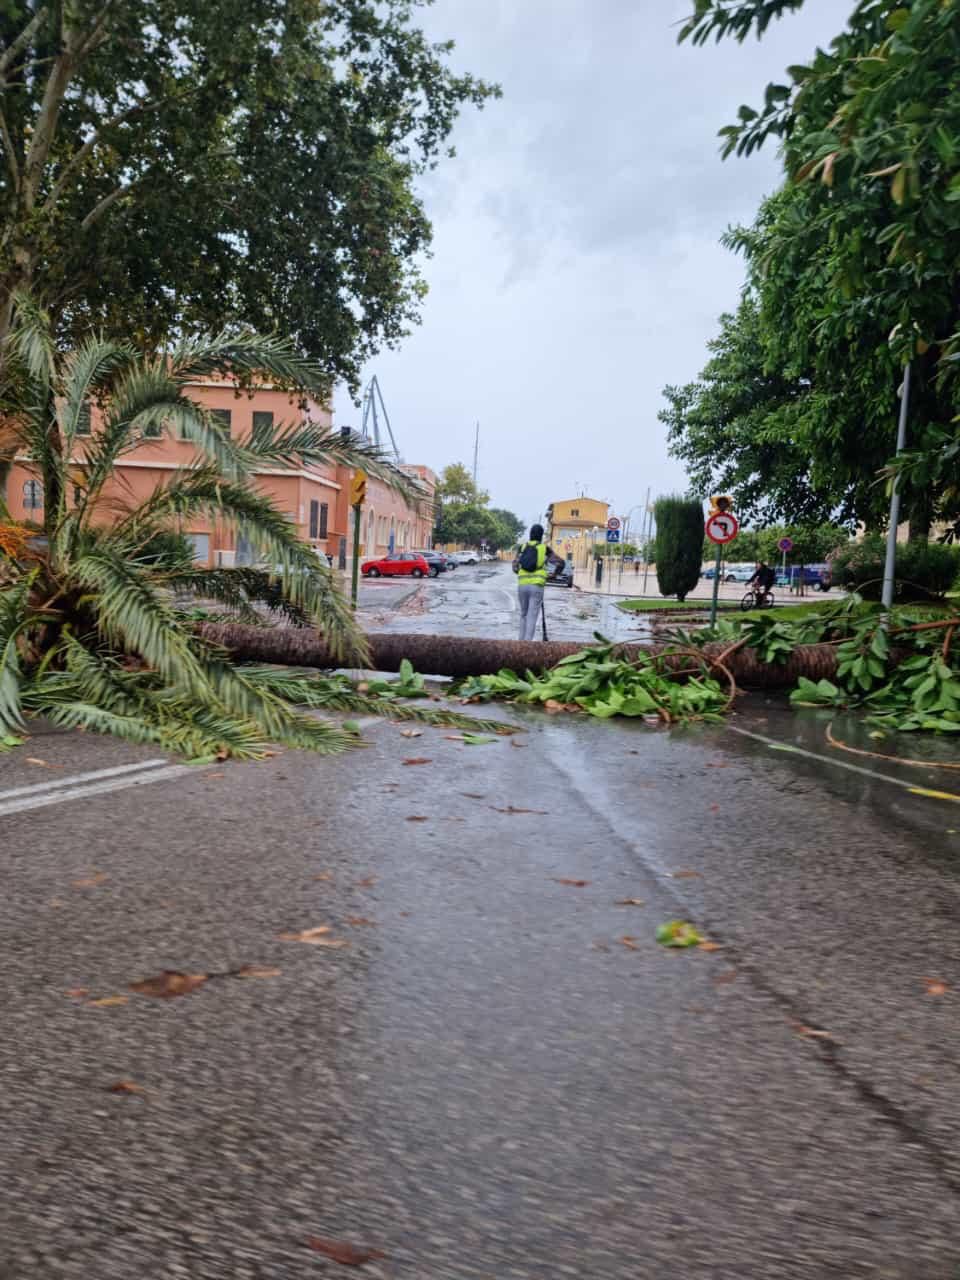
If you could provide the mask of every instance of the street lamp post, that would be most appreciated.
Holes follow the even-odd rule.
[[[884,610],[889,611],[893,601],[897,536],[900,504],[899,477],[894,475],[891,490],[888,530],[881,601]],[[901,395],[896,446],[896,455],[901,454],[905,444],[909,402],[911,374],[911,364],[905,366]]]

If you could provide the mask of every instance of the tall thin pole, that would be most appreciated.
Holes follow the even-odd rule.
[[[653,516],[650,507],[650,486],[648,486],[645,502],[644,520],[642,533],[643,543],[643,555],[644,569],[642,589],[642,595],[646,595],[648,570],[649,566],[649,545],[653,524]]]
[[[361,529],[361,504],[356,504],[353,508],[354,519],[353,536],[353,554],[352,573],[351,602],[353,610],[357,609],[360,554],[359,553]]]
[[[477,489],[478,475],[478,463],[479,441],[479,420],[476,424],[475,443],[473,461],[473,481],[474,489]]]
[[[715,570],[714,574],[709,626],[713,627],[716,625],[718,601],[719,586],[722,569],[722,561],[723,545],[718,543],[716,547],[715,562]]]
[[[881,598],[884,609],[889,610],[893,602],[897,531],[899,520],[900,498],[898,477],[895,476],[892,482],[884,573]],[[896,456],[902,452],[905,444],[909,404],[911,373],[911,366],[909,362],[905,367],[901,393],[896,450]]]

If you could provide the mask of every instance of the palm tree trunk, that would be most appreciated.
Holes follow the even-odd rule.
[[[585,648],[582,644],[559,642],[547,643],[480,639],[458,636],[398,635],[367,635],[373,671],[398,671],[404,657],[422,674],[463,678],[508,669],[522,675],[525,671],[542,672],[556,665],[562,659]],[[344,665],[332,656],[321,633],[307,628],[264,628],[235,624],[203,623],[197,629],[202,639],[226,648],[235,661],[268,663],[329,669]],[[814,680],[836,675],[836,647],[819,645],[798,646],[784,663],[771,664],[760,661],[753,650],[741,649],[722,660],[739,685],[765,688],[793,686],[801,675]],[[677,654],[663,656],[664,667],[678,669],[690,666],[691,657]],[[657,651],[651,647],[624,645],[622,652],[628,658]],[[703,648],[706,657],[720,658],[726,646],[714,643]]]

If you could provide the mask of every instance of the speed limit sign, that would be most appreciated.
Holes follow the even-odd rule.
[[[706,520],[705,529],[707,537],[716,544],[726,544],[735,538],[739,530],[739,522],[733,514],[728,512],[715,512]]]

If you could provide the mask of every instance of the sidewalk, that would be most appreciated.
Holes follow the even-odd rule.
[[[646,575],[646,590],[644,591],[644,565],[636,572],[633,565],[625,564],[621,570],[619,562],[614,561],[611,566],[604,562],[602,583],[597,585],[594,563],[585,568],[575,568],[574,587],[587,593],[625,598],[666,599],[659,592],[655,568],[651,564]],[[774,588],[774,596],[777,604],[796,603],[807,603],[828,598],[837,599],[837,592],[821,593],[810,590],[803,596],[792,595],[786,588]],[[729,603],[739,603],[748,588],[745,583],[737,582],[729,583],[721,582],[717,599]],[[707,605],[712,598],[713,580],[701,578],[687,596],[687,600],[702,601]]]

